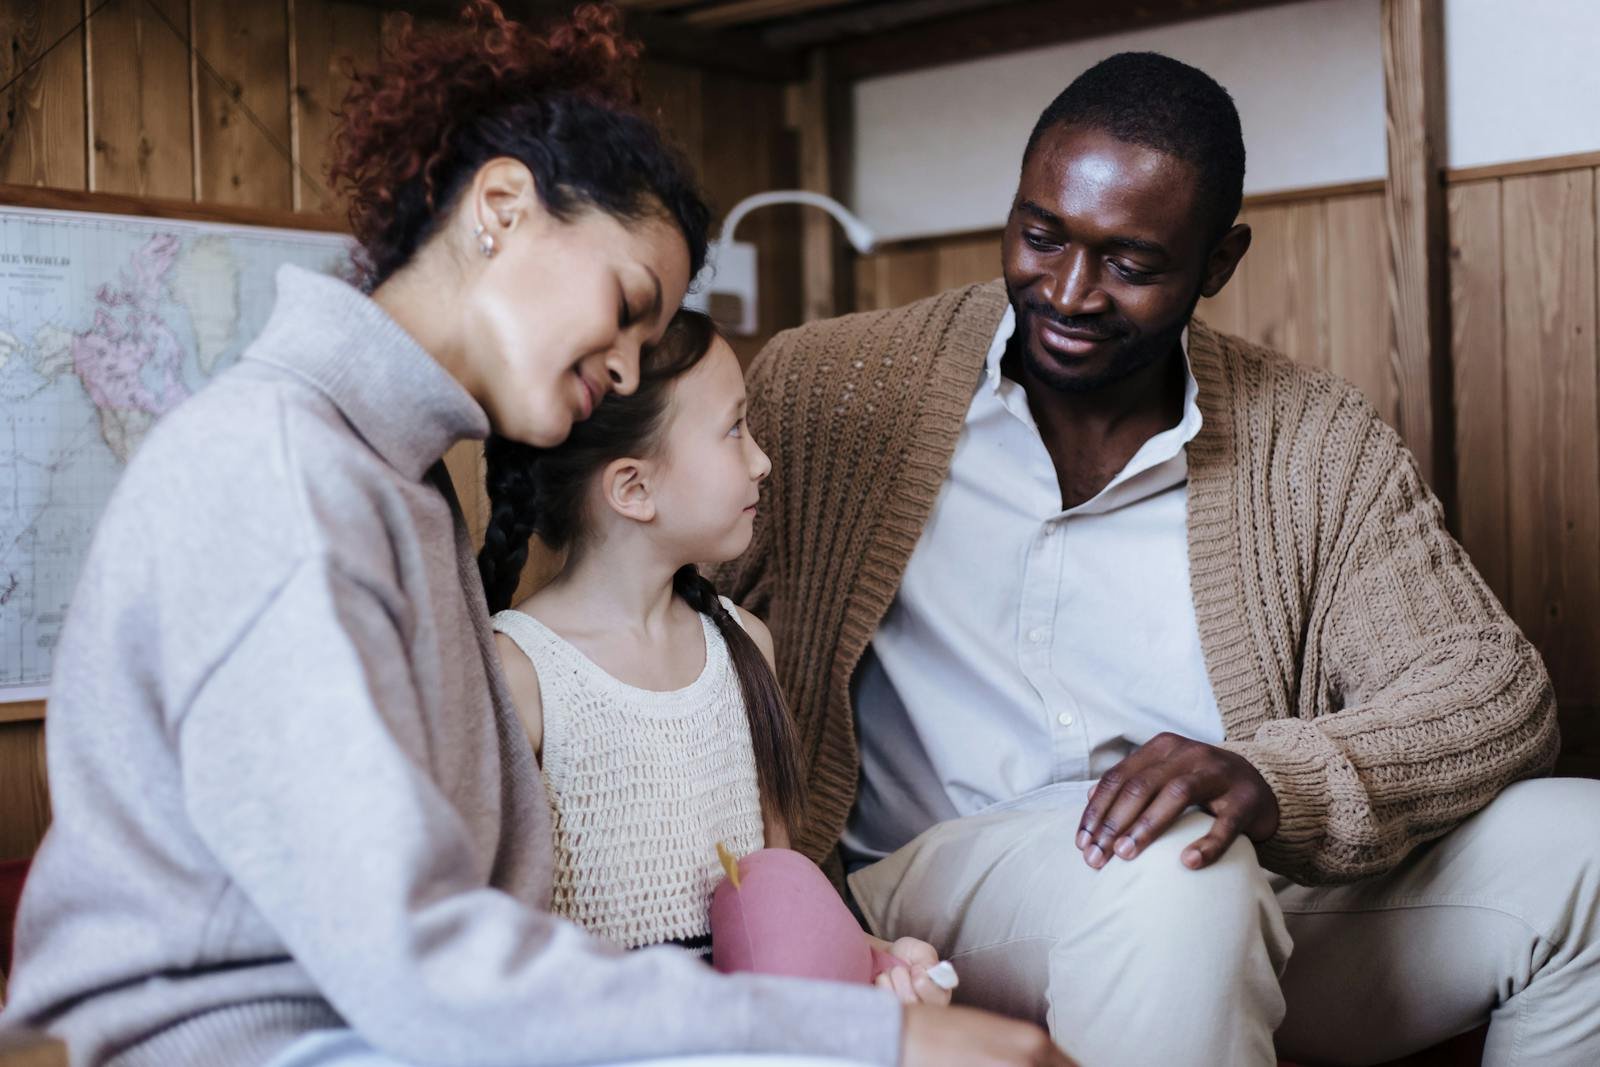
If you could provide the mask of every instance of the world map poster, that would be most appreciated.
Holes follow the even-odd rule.
[[[275,298],[275,272],[285,262],[341,276],[348,272],[350,241],[337,234],[77,212],[0,207],[0,701],[38,699],[46,694],[55,646],[93,531],[121,472],[153,425],[236,360],[267,319]]]

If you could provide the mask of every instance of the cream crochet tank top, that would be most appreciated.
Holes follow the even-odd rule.
[[[737,856],[763,847],[764,831],[756,770],[743,698],[725,642],[712,619],[702,614],[707,662],[697,680],[671,693],[643,690],[618,681],[560,636],[527,614],[508,609],[495,615],[492,623],[527,655],[538,673],[543,709],[542,770],[554,818],[554,884],[551,910],[628,949],[671,941],[708,953],[710,895],[723,874],[715,848],[720,840]],[[722,604],[739,620],[730,600]]]

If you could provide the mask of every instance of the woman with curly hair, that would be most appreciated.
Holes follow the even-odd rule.
[[[621,954],[549,915],[552,834],[540,774],[499,670],[469,537],[441,460],[452,443],[490,434],[541,448],[558,443],[611,392],[629,393],[705,255],[707,213],[686,167],[635,108],[637,47],[619,34],[614,10],[590,7],[539,35],[478,0],[455,32],[403,38],[347,99],[334,172],[349,192],[363,286],[285,267],[273,316],[240,363],[160,424],[135,457],[102,519],[61,640],[50,708],[49,761],[55,818],[23,896],[8,1025],[42,1027],[67,1039],[74,1064],[567,1064],[675,1053],[766,1051],[893,1061],[1027,1063],[1042,1045],[1037,1031],[970,1013],[901,1007],[880,990],[717,975],[676,948]]]

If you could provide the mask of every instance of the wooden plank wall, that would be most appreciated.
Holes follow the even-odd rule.
[[[1592,165],[1511,168],[1525,173],[1452,182],[1449,188],[1455,451],[1459,490],[1453,526],[1482,575],[1546,658],[1562,710],[1565,772],[1600,775],[1600,495],[1600,363],[1597,359],[1597,172]],[[1236,277],[1217,299],[1203,301],[1197,314],[1212,325],[1336,372],[1359,387],[1392,425],[1398,418],[1398,379],[1389,362],[1391,319],[1385,287],[1385,244],[1382,189],[1342,189],[1317,194],[1248,200],[1242,216],[1253,228],[1254,242]],[[895,244],[857,261],[856,292],[860,309],[893,306],[999,274],[999,234],[993,232]]]
[[[155,0],[108,0],[85,29],[73,30],[90,6],[74,0],[8,0],[0,9],[0,85],[48,50],[45,59],[0,99],[0,182],[327,214],[341,210],[324,179],[334,112],[346,89],[345,62],[370,63],[400,25],[399,17],[364,4],[334,0]],[[646,93],[702,178],[714,208],[722,211],[747,194],[797,183],[795,135],[786,125],[783,85],[661,64],[646,64]],[[30,854],[49,819],[42,755],[43,705],[0,705],[0,858]],[[761,245],[762,322],[769,334],[735,343],[747,359],[773,331],[800,322],[798,218],[790,208],[753,215],[740,232]],[[472,446],[459,446],[446,458],[467,514],[479,532],[486,517],[479,454]],[[184,39],[192,39],[205,60],[193,58]]]

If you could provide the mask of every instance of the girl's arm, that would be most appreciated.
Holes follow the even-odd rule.
[[[542,764],[542,699],[539,679],[534,665],[516,644],[504,634],[496,632],[494,636],[498,654],[515,706],[536,756]]]

